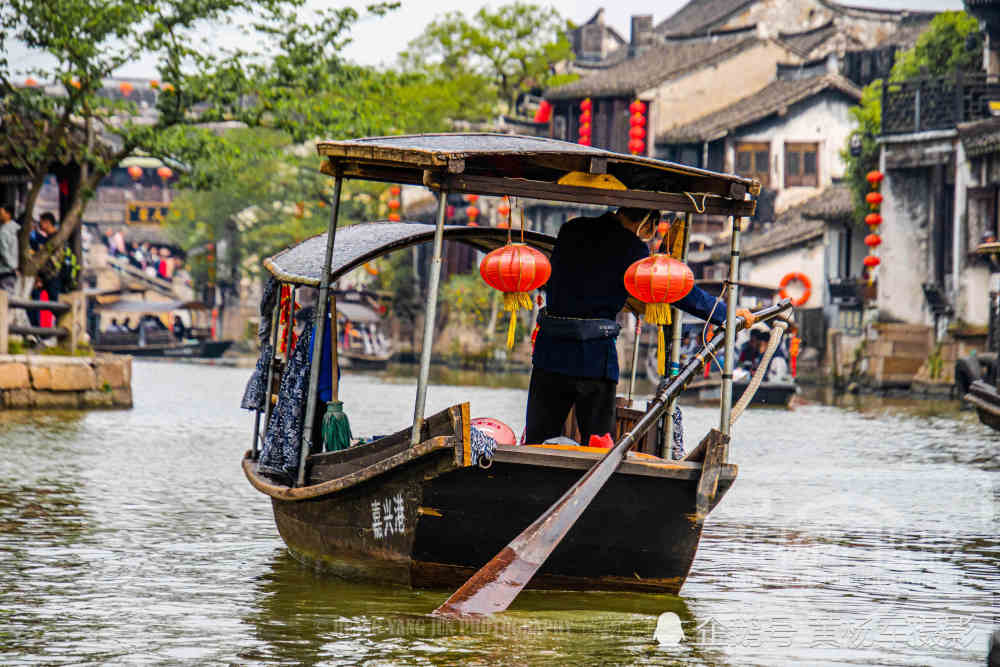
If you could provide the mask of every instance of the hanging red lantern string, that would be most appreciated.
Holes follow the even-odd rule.
[[[591,123],[592,103],[589,97],[580,102],[580,110],[578,136],[578,143],[585,146],[591,146]]]
[[[688,294],[693,287],[694,279],[691,269],[682,262],[662,253],[657,253],[632,264],[627,270],[624,277],[625,287],[631,295],[646,304],[644,316],[647,322],[658,325],[658,349],[657,362],[659,375],[665,375],[665,347],[664,325],[671,324],[670,305]]]
[[[646,132],[645,127],[647,122],[645,117],[646,105],[639,100],[635,100],[629,105],[630,117],[630,126],[629,135],[630,139],[628,146],[631,153],[635,155],[644,153]]]
[[[294,314],[298,307],[291,299],[291,289],[287,284],[281,287],[279,306],[279,333],[280,339],[279,348],[282,353],[287,355],[288,327],[292,326],[292,348],[294,350],[297,336],[294,332]]]
[[[486,283],[504,293],[504,311],[511,313],[507,336],[507,349],[513,348],[516,327],[517,313],[520,308],[531,309],[533,306],[530,292],[545,284],[551,275],[551,266],[546,256],[539,251],[523,243],[509,243],[487,254],[480,266],[480,273]]]
[[[865,223],[869,226],[871,233],[865,237],[864,242],[869,248],[869,253],[863,261],[868,273],[868,284],[873,285],[875,268],[880,265],[881,260],[875,253],[882,240],[877,231],[883,220],[878,211],[884,200],[882,194],[878,191],[881,183],[884,179],[884,175],[879,170],[871,170],[866,175],[866,179],[873,190],[866,195],[865,199],[872,210],[865,218]]]
[[[497,208],[497,212],[500,217],[498,224],[498,228],[509,228],[509,222],[508,222],[510,211],[510,207],[508,197],[504,196]]]
[[[479,214],[478,208],[473,205],[471,205],[466,208],[466,212],[469,221],[467,226],[478,226],[476,219]]]
[[[390,210],[387,220],[395,222],[401,221],[401,214],[398,212],[401,207],[401,203],[397,198],[401,191],[400,186],[394,185],[389,188],[389,191],[391,198],[387,204]]]

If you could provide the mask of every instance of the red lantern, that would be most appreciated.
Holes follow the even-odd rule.
[[[625,286],[630,294],[646,304],[644,316],[647,322],[658,325],[658,370],[661,375],[665,375],[665,342],[663,326],[671,323],[670,304],[686,296],[692,289],[694,282],[693,273],[687,265],[664,253],[658,253],[633,263],[627,270],[624,277]]]
[[[630,125],[634,127],[637,126],[641,127],[645,126],[646,122],[645,116],[641,114],[636,113],[631,115],[630,120]]]
[[[29,77],[24,81],[24,85],[27,87],[36,87],[38,84],[37,80],[31,77]]]
[[[466,208],[466,213],[470,221],[474,221],[477,216],[478,216],[479,212],[478,208],[472,205],[471,205]]]
[[[533,119],[537,123],[546,123],[550,120],[552,112],[552,104],[543,99],[539,104]]]
[[[173,173],[170,168],[165,166],[161,166],[156,170],[158,175],[164,182],[168,180],[172,177]]]
[[[884,178],[884,176],[879,170],[874,170],[867,173],[866,179],[870,184],[872,188],[877,189]]]
[[[389,209],[393,210],[394,211],[400,208],[400,203],[398,200],[392,199],[393,200],[389,200],[388,205]]]
[[[470,203],[475,203],[478,199],[478,195],[474,194],[467,194],[462,198],[466,201]]]
[[[159,84],[158,80],[152,79],[154,80],[150,80],[150,87],[153,89],[158,89],[160,84]]]
[[[401,190],[400,186],[396,185],[392,185],[389,189],[390,194],[394,197],[398,196],[400,194]]]
[[[882,224],[883,220],[881,215],[877,213],[869,213],[865,218],[865,222],[868,226],[873,227],[877,226]]]
[[[127,172],[133,181],[137,181],[143,176],[143,172],[142,168],[136,165],[132,165],[127,168]]]
[[[401,218],[400,214],[393,212],[388,215],[388,219],[389,221],[398,222],[402,219]]]
[[[505,202],[501,202],[497,209],[497,211],[501,216],[505,217],[509,215],[510,209],[509,205]]]
[[[450,219],[454,217],[456,212],[456,210],[454,206],[449,204],[446,208],[446,217]]]
[[[580,125],[578,133],[582,136],[591,134],[591,127],[590,123],[585,122]]]
[[[589,136],[584,136],[586,137],[581,136],[583,137],[580,137],[578,143],[581,145],[586,146],[590,146],[591,144],[591,140]]]
[[[128,82],[123,82],[118,86],[123,95],[126,97],[130,96],[131,92],[133,92],[133,86]]]
[[[874,211],[883,201],[883,196],[878,192],[871,192],[866,195],[866,201]]]
[[[81,88],[81,84],[79,80],[78,80],[74,78],[69,82],[72,87],[78,90]]]
[[[669,230],[669,224],[666,220],[661,220],[658,224],[657,228],[659,235],[665,237]]]
[[[587,111],[591,110],[592,106],[592,102],[591,102],[590,98],[585,98],[580,104],[580,109],[583,111]]]
[[[588,124],[592,118],[592,113],[589,109],[581,112],[579,118],[581,123],[587,122]]]
[[[632,126],[629,132],[630,139],[636,139],[641,140],[645,138],[646,132],[644,128],[640,126]]]
[[[866,236],[864,240],[865,245],[874,248],[880,245],[882,241],[880,236],[873,233]]]
[[[864,258],[863,262],[865,266],[869,268],[873,268],[877,267],[880,263],[880,258],[874,255],[869,255]]]
[[[643,152],[645,147],[644,141],[640,139],[632,139],[629,143],[629,147],[630,151],[634,154],[638,154]]]
[[[539,251],[524,244],[509,244],[487,254],[480,266],[480,273],[486,283],[504,293],[504,310],[511,313],[507,339],[507,348],[513,348],[517,311],[521,308],[532,309],[532,302],[529,292],[541,286],[550,278],[551,266],[545,255]]]
[[[174,91],[174,87],[172,84],[168,83],[164,83],[162,86],[162,90],[166,92],[170,92]]]
[[[643,102],[639,100],[635,100],[629,105],[629,109],[630,113],[635,114],[644,114],[646,110],[646,106]]]

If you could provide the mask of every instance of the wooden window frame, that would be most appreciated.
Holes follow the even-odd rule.
[[[770,142],[738,141],[734,147],[734,167],[733,171],[744,177],[755,178],[760,181],[763,187],[770,187],[770,167],[771,157]],[[749,170],[742,170],[738,167],[741,153],[749,154],[750,166]],[[761,160],[760,153],[765,153],[765,158]]]
[[[819,144],[815,142],[785,142],[784,147],[785,155],[784,184],[785,188],[794,187],[819,187]],[[805,156],[811,152],[814,156],[814,168],[812,174],[806,174],[805,169]],[[790,164],[792,155],[797,156],[798,167],[797,171],[792,169]]]

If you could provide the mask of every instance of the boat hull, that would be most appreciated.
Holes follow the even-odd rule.
[[[133,356],[192,358],[220,358],[234,342],[230,340],[207,340],[182,343],[140,345],[107,345],[97,344],[93,346],[96,351],[103,352],[126,354]]]
[[[308,500],[271,499],[276,525],[293,556],[312,567],[348,578],[424,588],[458,587],[558,499],[601,454],[577,451],[536,464],[524,459],[540,458],[528,447],[500,450],[491,468],[455,467],[450,450],[440,450],[349,488]],[[677,593],[689,573],[701,534],[702,522],[693,518],[700,465],[668,465],[678,477],[663,477],[656,466],[643,471],[643,462],[631,462],[611,479],[527,586],[571,590],[618,590]],[[735,466],[727,466],[719,485],[716,504],[735,479]]]
[[[975,407],[981,423],[994,429],[1000,431],[1000,394],[995,386],[981,380],[972,383],[970,391],[962,398]]]
[[[762,382],[749,404],[752,406],[788,407],[792,398],[798,391],[797,385],[793,382]],[[718,404],[721,396],[721,380],[711,379],[706,381],[693,382],[682,395],[682,401],[687,401],[693,399],[700,403],[707,403]],[[748,386],[748,382],[733,382],[733,401],[738,400]]]

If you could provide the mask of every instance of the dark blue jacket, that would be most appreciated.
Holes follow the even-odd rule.
[[[629,295],[624,284],[624,273],[633,262],[648,256],[648,248],[634,233],[624,228],[611,213],[595,218],[576,218],[565,223],[560,229],[555,247],[551,256],[552,274],[545,288],[547,314],[557,317],[614,319],[624,306]],[[533,354],[533,366],[547,371],[577,377],[605,379],[616,382],[620,374],[614,338],[587,340],[558,339],[546,334],[544,323],[539,330]],[[688,295],[675,304],[682,310],[706,320],[716,303],[712,323],[725,325],[725,305],[696,286]]]

